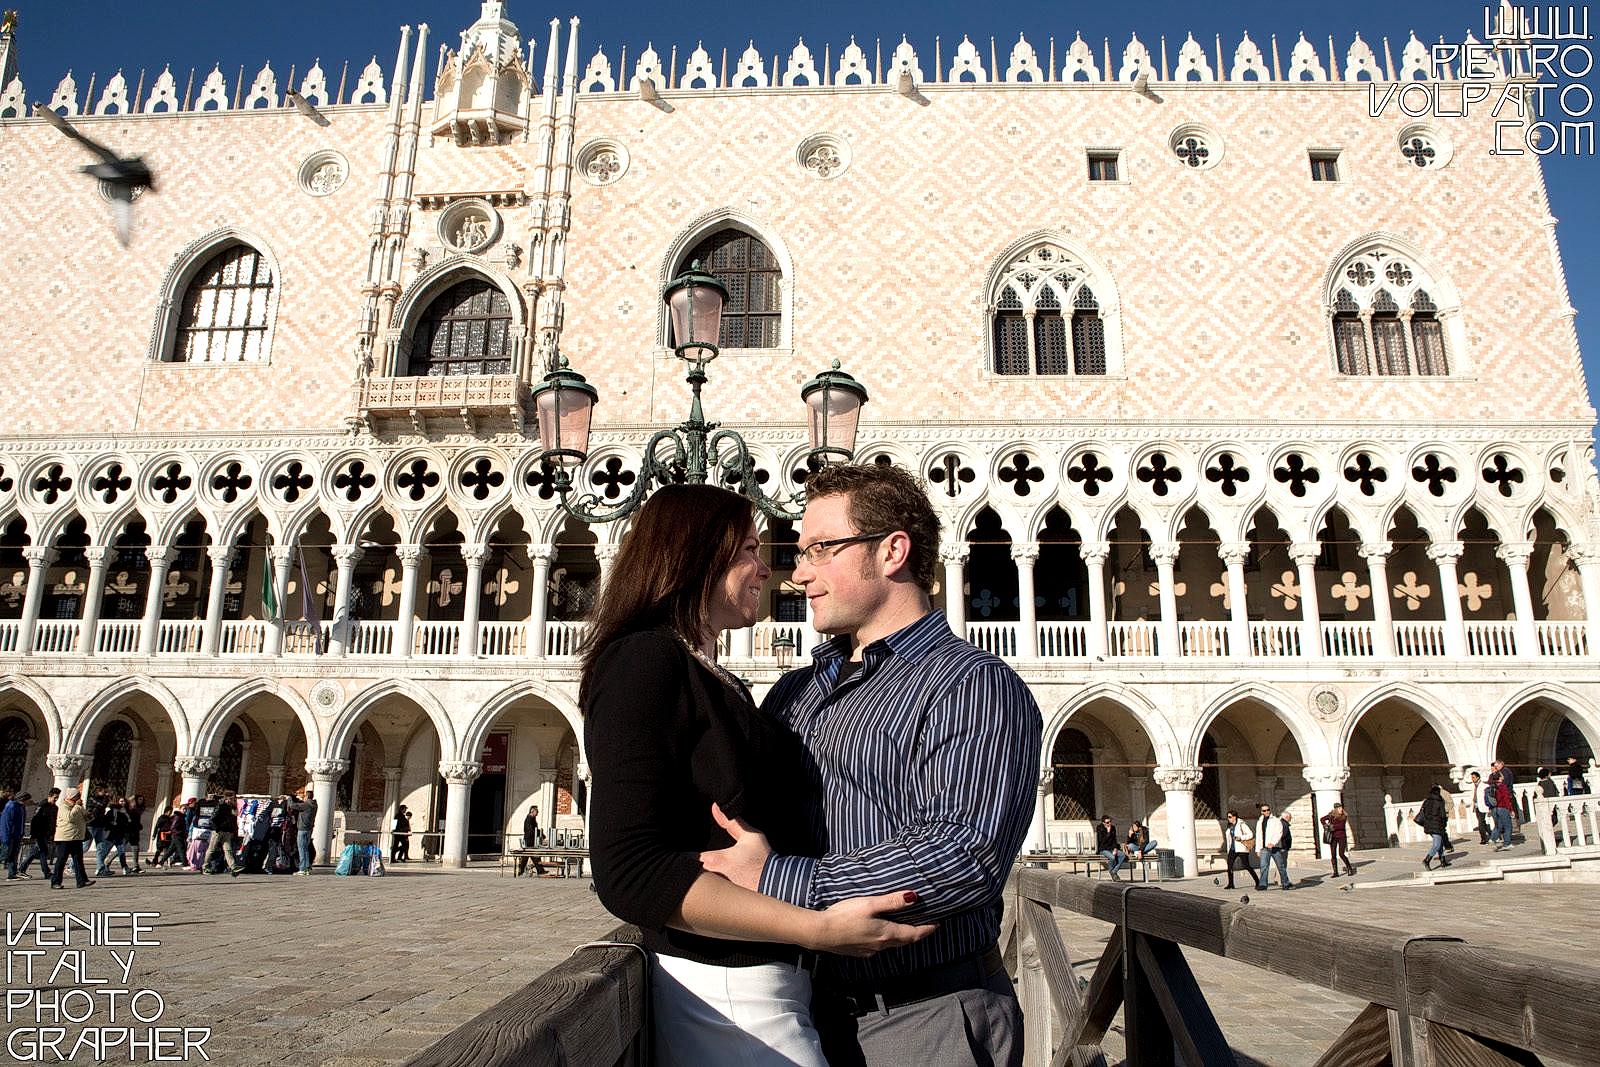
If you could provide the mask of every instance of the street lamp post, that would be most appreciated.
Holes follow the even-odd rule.
[[[675,428],[659,430],[647,440],[640,473],[630,494],[618,504],[606,509],[595,492],[576,496],[571,472],[586,461],[593,411],[599,391],[562,358],[533,392],[542,448],[541,459],[553,467],[553,487],[567,513],[589,523],[616,521],[637,510],[653,486],[675,483],[703,484],[714,472],[772,519],[798,521],[804,509],[803,491],[785,500],[767,495],[758,485],[753,461],[743,435],[705,419],[701,399],[708,364],[719,354],[720,325],[727,288],[695,262],[668,285],[662,296],[668,308],[676,356],[687,363],[692,396],[689,417]],[[801,398],[807,406],[811,446],[806,462],[813,468],[831,461],[852,459],[860,409],[868,398],[864,386],[834,364],[801,387]]]

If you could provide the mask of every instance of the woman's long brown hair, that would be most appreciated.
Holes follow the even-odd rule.
[[[693,642],[710,628],[708,600],[742,547],[753,520],[753,507],[745,497],[710,485],[666,485],[656,491],[638,513],[607,574],[583,644],[580,704],[587,694],[599,655],[617,638],[665,624]]]

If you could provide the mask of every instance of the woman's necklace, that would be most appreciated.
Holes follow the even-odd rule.
[[[691,655],[725,684],[749,701],[753,702],[750,692],[744,683],[708,656],[696,645],[680,633],[677,633],[679,640]]]

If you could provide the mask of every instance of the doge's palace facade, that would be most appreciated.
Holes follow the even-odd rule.
[[[648,434],[681,418],[689,400],[659,301],[665,282],[698,258],[734,291],[705,403],[752,442],[766,492],[794,493],[805,476],[799,386],[836,358],[869,389],[857,457],[922,473],[944,519],[940,605],[957,629],[1018,666],[1047,717],[1034,844],[1069,842],[1101,812],[1148,819],[1193,871],[1227,807],[1265,799],[1309,819],[1343,795],[1363,847],[1393,835],[1384,810],[1500,756],[1523,768],[1600,747],[1600,547],[1589,401],[1538,158],[1490,155],[1492,118],[1368,117],[1370,83],[1458,84],[1420,42],[1221,42],[831,42],[820,49],[583,53],[575,18],[535,41],[492,0],[457,41],[405,26],[393,65],[230,77],[219,69],[26,92],[14,73],[19,31],[0,33],[0,197],[28,209],[0,212],[0,365],[10,397],[0,437],[0,785],[106,784],[161,799],[222,784],[255,793],[314,785],[324,854],[336,825],[374,830],[404,803],[446,864],[497,849],[531,802],[579,832],[586,800],[575,655],[586,610],[622,530],[567,519],[540,458],[529,391],[562,358],[601,390],[594,446],[577,479],[606,501],[630,490]],[[766,620],[725,637],[725,662],[763,689],[778,677],[777,638],[814,643],[792,581],[794,529],[768,525],[774,571]],[[118,246],[79,149],[27,111],[35,98],[155,171],[128,248]],[[1507,55],[1496,89],[1527,76]]]

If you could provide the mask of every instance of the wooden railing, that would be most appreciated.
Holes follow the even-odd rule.
[[[1104,1064],[1101,1044],[1119,1008],[1123,1009],[1127,1063],[1229,1066],[1239,1062],[1217,1022],[1212,1006],[1238,1008],[1239,989],[1202,990],[1182,950],[1205,952],[1368,1002],[1318,1063],[1322,1064],[1532,1064],[1541,1055],[1568,1062],[1588,1061],[1600,1026],[1600,969],[1565,964],[1555,973],[1545,957],[1471,945],[1452,938],[1418,937],[1340,920],[1148,887],[1087,880],[1067,874],[1024,869],[1016,877],[1006,956],[1017,969],[1025,1025],[1025,1065]],[[1056,922],[1057,908],[1104,920],[1114,927],[1092,975],[1082,986]],[[1486,975],[1492,975],[1493,995],[1485,995]]]
[[[648,1062],[648,988],[645,958],[637,928],[622,925],[597,942],[578,948],[571,957],[456,1029],[406,1062],[408,1067],[542,1067],[636,1067]]]

